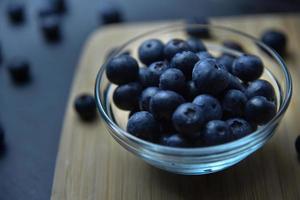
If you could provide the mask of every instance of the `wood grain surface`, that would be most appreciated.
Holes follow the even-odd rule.
[[[168,173],[152,167],[128,152],[115,142],[105,129],[103,123],[100,119],[91,124],[81,122],[73,111],[73,99],[82,92],[93,92],[96,74],[104,59],[105,53],[112,47],[124,42],[139,33],[167,24],[166,22],[158,23],[136,24],[119,25],[97,31],[90,38],[86,44],[82,54],[74,80],[65,116],[55,173],[52,195],[52,200],[117,200],[121,199],[128,200],[147,200],[153,199],[157,200],[210,199],[264,199],[275,199],[300,200],[300,165],[294,147],[294,140],[300,132],[299,120],[300,116],[300,95],[299,91],[300,75],[300,15],[286,15],[282,16],[249,16],[236,18],[216,19],[212,20],[214,24],[222,24],[251,34],[258,37],[262,31],[269,27],[276,27],[285,31],[289,38],[288,55],[286,62],[293,77],[294,93],[290,106],[275,136],[261,149],[240,163],[224,171],[213,174],[201,176],[185,176]]]

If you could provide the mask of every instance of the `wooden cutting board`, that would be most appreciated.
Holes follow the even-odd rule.
[[[210,199],[264,199],[275,199],[300,200],[300,165],[294,147],[294,140],[300,132],[300,92],[300,15],[285,15],[283,16],[251,16],[235,18],[213,19],[213,23],[232,27],[257,36],[268,27],[275,27],[284,30],[288,35],[289,39],[288,56],[286,61],[293,78],[294,88],[294,95],[288,111],[275,136],[261,149],[237,165],[219,173],[201,176],[189,176],[177,175],[162,171],[150,166],[121,147],[106,131],[103,123],[100,119],[91,124],[81,122],[73,111],[73,103],[75,96],[83,92],[93,93],[96,74],[104,59],[106,52],[111,48],[126,41],[133,36],[151,29],[168,24],[167,22],[157,23],[127,24],[114,26],[96,31],[88,40],[83,50],[82,54],[74,80],[64,120],[55,173],[52,195],[52,200],[117,200],[121,199],[128,200],[144,200],[153,199],[157,200]]]

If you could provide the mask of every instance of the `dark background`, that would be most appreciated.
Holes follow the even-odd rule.
[[[26,21],[23,25],[17,26],[11,25],[6,16],[6,7],[9,0],[0,0],[0,42],[2,46],[4,61],[0,66],[0,110],[1,120],[6,132],[6,141],[7,151],[0,158],[0,200],[42,200],[50,198],[55,164],[63,118],[75,67],[83,45],[88,35],[97,28],[102,28],[98,11],[104,3],[100,0],[66,0],[68,11],[62,18],[62,27],[63,40],[57,44],[48,44],[44,41],[39,28],[37,12],[45,0],[29,0],[23,1],[26,5]],[[212,0],[208,1],[198,0],[120,0],[119,3],[127,22],[184,18],[191,16],[221,16],[260,13],[281,12],[295,12],[300,11],[300,0],[226,0]],[[30,63],[33,80],[29,85],[15,86],[11,81],[5,68],[5,63],[16,57],[26,58]]]

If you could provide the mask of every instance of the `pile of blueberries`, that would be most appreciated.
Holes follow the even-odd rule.
[[[173,147],[191,147],[217,145],[238,139],[247,135],[256,130],[257,126],[266,124],[275,116],[277,111],[275,91],[272,85],[267,80],[259,79],[265,69],[262,60],[255,55],[243,54],[237,57],[224,53],[216,59],[208,52],[204,43],[199,39],[172,39],[165,43],[157,39],[150,39],[143,42],[138,49],[139,60],[146,66],[140,68],[136,59],[129,55],[125,54],[113,57],[107,64],[106,75],[110,82],[118,85],[113,94],[113,102],[119,109],[130,111],[127,127],[127,131],[135,136],[147,141]],[[228,40],[224,45],[238,50],[242,50],[241,46],[237,43]]]

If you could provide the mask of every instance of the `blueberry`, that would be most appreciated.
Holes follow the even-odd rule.
[[[231,130],[232,134],[232,135],[231,139],[234,140],[241,138],[252,133],[253,129],[250,123],[249,124],[246,120],[239,118],[233,118],[226,121],[226,122]]]
[[[262,96],[266,97],[269,101],[274,101],[275,99],[275,91],[271,83],[267,82],[269,81],[259,79],[252,82],[250,84],[247,88],[246,90],[246,94],[249,99],[256,96]]]
[[[235,89],[243,91],[245,91],[246,87],[247,86],[244,86],[242,82],[235,76],[230,73],[228,73],[229,77],[229,83],[227,87],[227,89]]]
[[[30,79],[30,67],[29,63],[25,60],[21,59],[13,59],[12,61],[8,63],[7,68],[11,78],[14,82],[18,84],[22,84],[28,82]]]
[[[200,39],[191,38],[187,40],[187,42],[191,49],[191,51],[195,53],[203,51],[207,51],[207,50],[204,44]]]
[[[164,90],[158,92],[151,98],[150,103],[150,110],[156,119],[160,121],[165,122],[171,121],[172,116],[177,107],[185,101],[183,97],[175,92],[166,90],[165,92]]]
[[[66,10],[67,9],[65,0],[51,0],[51,3],[53,7],[57,14],[58,13],[64,13]]]
[[[131,83],[125,84],[117,87],[114,92],[113,96],[113,100],[116,106],[121,109],[126,110],[133,110],[137,108],[138,108],[139,102],[139,97],[142,91],[142,86],[137,82],[133,82]]]
[[[263,71],[264,68],[263,63],[259,57],[252,55],[242,55],[234,61],[232,70],[233,74],[240,78],[242,80],[246,82],[250,81],[254,81],[254,80],[259,78],[262,75]]]
[[[282,32],[278,30],[274,30],[272,29],[264,32],[261,37],[261,41],[267,45],[272,48],[281,55],[284,55],[286,51],[287,42],[287,38],[285,34],[285,33]]]
[[[157,87],[149,87],[142,91],[141,95],[139,99],[139,106],[140,110],[150,111],[149,110],[149,106],[151,98],[158,92],[161,90]]]
[[[298,154],[299,156],[300,154],[300,136],[297,136],[297,137],[295,141],[295,147]]]
[[[157,39],[150,39],[145,41],[139,46],[138,50],[138,54],[140,61],[146,65],[149,65],[154,62],[159,61],[163,61],[164,59],[164,46],[163,42]]]
[[[103,5],[103,6],[100,10],[100,17],[103,25],[104,24],[110,24],[123,22],[123,15],[121,9],[116,5],[112,3],[107,3]]]
[[[200,131],[205,121],[203,110],[198,106],[196,104],[190,103],[186,103],[182,104],[177,108],[173,114],[172,119],[175,128],[178,132],[184,136],[189,137],[195,137],[199,136],[201,132]]]
[[[212,120],[222,119],[222,108],[218,100],[212,96],[204,94],[203,94],[198,96],[194,99],[193,103],[199,106],[203,112],[202,112],[204,116],[206,122]]]
[[[193,26],[196,25],[208,25],[209,23],[208,19],[203,17],[193,17],[186,20],[187,27],[186,28],[186,30],[187,34],[193,37],[202,38],[208,38],[210,37],[210,33],[208,28],[199,26]]]
[[[175,133],[175,134],[162,135],[160,139],[160,144],[163,145],[173,147],[189,147],[189,142],[185,138],[180,135]]]
[[[198,52],[197,55],[200,60],[201,61],[205,59],[211,58],[209,59],[214,59],[214,58],[209,52],[205,51],[200,51],[202,52]]]
[[[221,56],[217,58],[217,63],[222,65],[225,66],[225,67],[228,72],[232,73],[232,66],[235,59],[234,57],[226,54],[225,54],[221,55]]]
[[[159,125],[153,117],[151,113],[144,111],[139,111],[141,112],[137,112],[130,117],[127,124],[127,131],[133,135],[142,139],[149,140],[147,141],[152,141],[156,139],[160,134]]]
[[[254,97],[249,100],[248,101],[246,105],[245,112],[246,119],[251,122],[260,125],[262,125],[270,121],[276,114],[276,107],[274,103],[270,101],[268,101],[265,97],[261,96],[258,96]]]
[[[161,61],[156,62],[152,63],[149,67],[149,82],[151,79],[151,86],[158,86],[160,77],[168,68],[170,68],[167,62]]]
[[[207,123],[204,130],[202,134],[202,137],[204,141],[207,145],[216,145],[228,142],[229,141],[230,141],[232,133],[230,128],[226,122],[219,120],[212,120]]]
[[[228,86],[229,82],[229,76],[227,71],[223,69],[223,66],[219,65],[215,60],[211,59],[206,59],[201,61],[201,58],[200,60],[195,66],[192,73],[192,78],[195,83],[196,87],[203,93],[213,94],[217,94],[223,91]]]
[[[157,80],[156,79],[156,75],[150,72],[149,68],[143,67],[139,69],[139,81],[144,88],[150,87],[153,86],[158,86]],[[152,77],[154,76],[155,78],[153,79]]]
[[[160,77],[159,84],[159,88],[163,89],[164,90],[171,90],[177,92],[181,94],[185,91],[186,82],[185,81],[185,77],[183,73],[179,69],[173,68],[169,68],[171,69],[167,69]]]
[[[57,16],[52,15],[40,19],[40,24],[41,30],[46,41],[51,42],[57,42],[61,40],[61,32],[60,27],[61,21],[59,17]]]
[[[178,53],[172,58],[171,62],[171,66],[180,70],[183,72],[187,80],[190,80],[192,77],[192,71],[195,65],[199,60],[198,56],[194,53],[189,51],[183,51],[185,52]]]
[[[190,101],[193,101],[194,98],[200,94],[200,92],[196,86],[195,85],[194,81],[188,81],[186,85],[185,98]]]
[[[93,96],[92,96],[88,94],[82,94],[75,98],[74,107],[77,113],[83,121],[92,121],[96,116],[96,104]]]
[[[20,3],[13,2],[15,3],[10,3],[7,8],[8,16],[10,20],[13,24],[20,24],[24,22],[25,18],[25,8],[24,4]]]
[[[238,42],[231,40],[227,40],[223,42],[223,46],[233,50],[235,50],[239,52],[244,52],[244,50],[242,46]]]
[[[225,115],[229,117],[240,117],[244,115],[245,106],[247,102],[247,98],[245,94],[239,90],[228,90],[226,94],[224,96],[222,102],[222,106],[224,114]]]
[[[122,55],[113,58],[107,63],[106,72],[107,78],[108,78],[110,82],[121,85],[122,84],[124,84],[135,81],[138,79],[139,67],[137,61],[132,57],[128,55]]]
[[[172,39],[165,45],[164,52],[165,57],[167,60],[171,60],[176,53],[179,53],[185,51],[190,51],[191,49],[187,42],[181,39]]]

